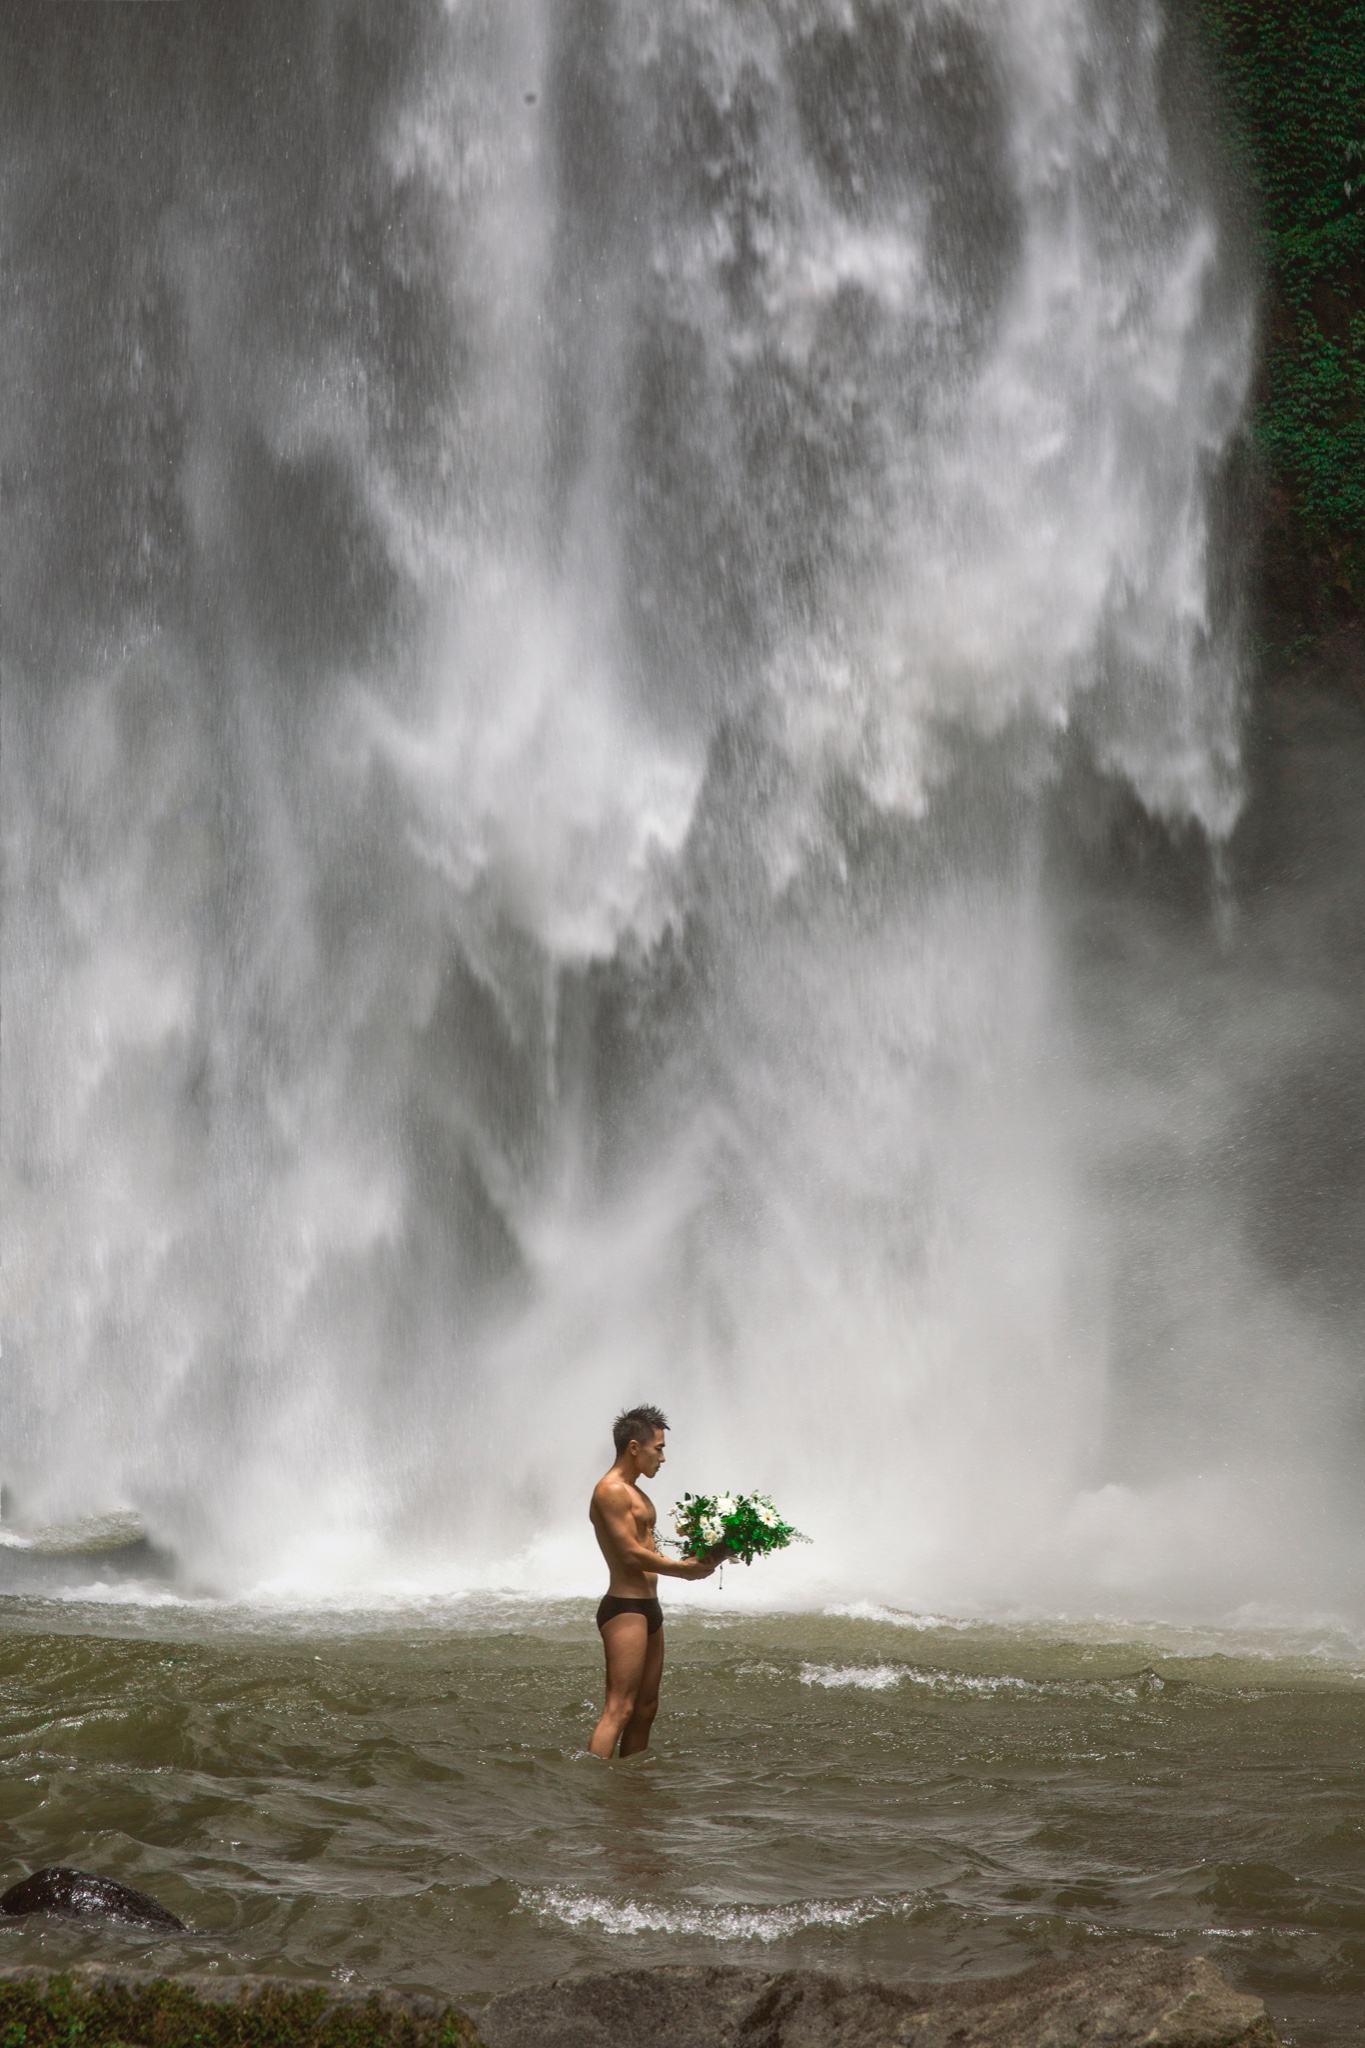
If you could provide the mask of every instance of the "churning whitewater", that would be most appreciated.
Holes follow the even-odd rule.
[[[1207,1285],[1180,1264],[1191,1212],[1163,1234],[1153,1194],[1147,1296],[1119,1304],[1113,1248],[1145,1196],[1102,1164],[1193,1113],[1197,1076],[1143,1093],[1077,1016],[1048,826],[1082,780],[1217,848],[1239,807],[1237,612],[1214,529],[1253,369],[1253,293],[1203,144],[1191,60],[1156,5],[1074,0],[303,0],[292,6],[64,10],[59,26],[6,15],[4,463],[17,495],[4,575],[4,1509],[17,1533],[132,1513],[192,1589],[358,1595],[379,1586],[594,1586],[583,1500],[616,1406],[652,1398],[675,1425],[667,1483],[770,1489],[816,1543],[767,1569],[766,1598],[1212,1606],[1316,1591],[1290,1534],[1272,1575],[1250,1483],[1278,1428],[1273,1398],[1207,1452],[1227,1364],[1210,1335],[1223,1302],[1300,1342],[1230,1227],[1204,1217]],[[1172,1340],[1150,1305],[1199,1300],[1159,1445],[1124,1360]]]

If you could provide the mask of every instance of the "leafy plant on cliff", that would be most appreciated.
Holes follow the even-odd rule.
[[[1268,573],[1279,604],[1319,628],[1365,607],[1365,0],[1202,0],[1202,12],[1214,58],[1229,91],[1236,141],[1259,197],[1271,293],[1263,381],[1255,428],[1275,486]]]

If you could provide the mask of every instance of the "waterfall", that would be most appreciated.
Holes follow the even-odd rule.
[[[797,1596],[962,1601],[1089,1596],[1115,1515],[1142,1525],[1113,1581],[1147,1597],[1186,1538],[1180,1429],[1139,1487],[1123,1461],[1137,1395],[1119,1397],[1112,1240],[1126,1212],[1095,1167],[1119,1109],[1077,998],[1050,835],[1082,781],[1215,851],[1241,805],[1237,624],[1212,527],[1252,373],[1253,307],[1183,43],[1151,0],[720,0],[218,0],[191,8],[10,9],[3,18],[4,456],[3,1448],[7,1511],[18,1529],[135,1512],[190,1586],[339,1593],[385,1583],[595,1585],[582,1516],[618,1404],[662,1401],[676,1429],[666,1482],[764,1484],[818,1541],[769,1583]],[[1169,1539],[1147,1564],[1143,1498]]]

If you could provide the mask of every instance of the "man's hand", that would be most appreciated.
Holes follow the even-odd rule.
[[[715,1572],[721,1559],[709,1554],[701,1559],[693,1558],[687,1559],[680,1567],[674,1567],[675,1574],[693,1580],[701,1580],[709,1577]]]

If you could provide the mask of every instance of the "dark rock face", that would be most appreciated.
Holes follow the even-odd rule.
[[[481,2016],[480,2030],[489,2048],[634,2048],[643,2039],[653,2048],[1083,2048],[1267,2048],[1275,2048],[1278,2039],[1259,1999],[1235,1992],[1213,1963],[1150,1949],[1133,1949],[1102,1957],[1044,1963],[1020,1975],[965,1983],[900,1986],[799,1971],[771,1974],[736,1968],[668,1967],[573,1977],[496,1998]]]
[[[66,1867],[52,1867],[38,1871],[0,1894],[0,1914],[17,1917],[38,1913],[50,1913],[85,1919],[108,1918],[168,1931],[184,1931],[184,1923],[148,1895],[116,1882]]]

